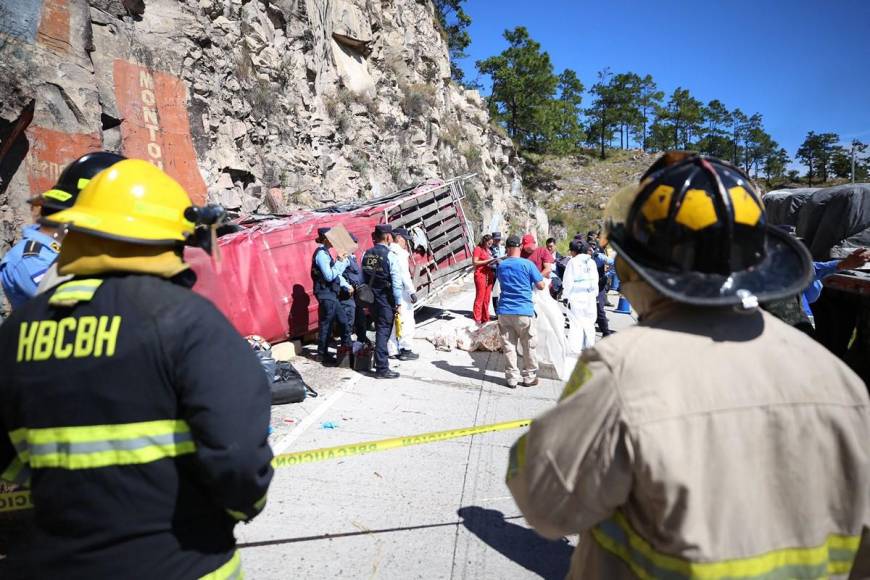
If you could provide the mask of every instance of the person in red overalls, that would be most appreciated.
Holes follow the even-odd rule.
[[[493,243],[491,234],[485,234],[473,252],[474,279],[476,294],[473,309],[473,318],[479,325],[490,321],[489,305],[495,280],[494,270],[489,265],[497,259],[491,256],[489,249]]]

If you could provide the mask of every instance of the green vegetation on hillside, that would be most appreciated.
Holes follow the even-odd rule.
[[[852,159],[854,153],[855,159],[855,181],[866,181],[870,176],[870,159],[866,156],[868,145],[854,139],[849,148],[839,145],[840,137],[834,133],[824,133],[820,134],[810,131],[797,151],[796,156],[808,169],[806,176],[807,183],[811,186],[828,182],[831,178],[840,179],[850,178],[852,174]]]
[[[608,66],[599,72],[595,83],[587,90],[573,69],[554,72],[550,56],[522,25],[503,33],[509,46],[499,54],[476,62],[478,71],[492,80],[492,90],[487,100],[493,120],[505,130],[527,160],[525,176],[532,187],[550,177],[542,169],[541,156],[577,156],[594,148],[602,161],[617,152],[634,148],[653,153],[674,149],[691,150],[728,160],[756,178],[763,178],[767,187],[778,187],[799,182],[802,178],[797,171],[788,169],[793,159],[765,129],[762,113],[746,114],[739,108],[730,109],[717,98],[704,103],[693,96],[688,88],[678,86],[669,95],[660,90],[652,76],[628,72],[613,73]],[[870,180],[870,153],[868,145],[856,140],[844,146],[838,134],[810,132],[793,157],[808,169],[803,179],[811,186],[851,179],[862,181]],[[463,9],[464,0],[431,0],[450,52],[453,81],[471,87],[458,64],[472,40],[468,30],[472,20]],[[582,107],[584,95],[588,95],[588,106]]]
[[[747,114],[738,108],[731,109],[717,99],[704,103],[693,96],[688,88],[678,86],[668,95],[658,88],[652,76],[631,72],[613,73],[608,67],[599,72],[596,81],[588,90],[589,104],[583,109],[584,86],[573,70],[567,69],[555,75],[548,53],[521,26],[503,33],[509,45],[501,54],[476,62],[478,71],[492,80],[492,91],[487,100],[493,117],[504,126],[523,153],[569,155],[581,153],[585,146],[594,147],[602,161],[615,151],[636,148],[649,152],[672,150],[691,150],[728,160],[756,178],[764,178],[768,187],[795,181],[800,177],[787,169],[792,160],[787,151],[765,130],[762,113]],[[857,141],[846,147],[839,145],[840,139],[835,133],[810,134],[794,156],[808,168],[806,178],[808,185],[828,181],[830,176],[841,178],[851,177],[851,149],[856,153],[856,179],[867,179],[870,168],[866,145]]]
[[[492,117],[505,126],[509,135],[522,151],[566,154],[574,152],[581,146],[584,136],[580,123],[581,104],[584,87],[573,70],[566,69],[556,76],[548,54],[541,50],[540,44],[531,39],[525,27],[518,27],[511,31],[506,31],[504,35],[510,46],[499,55],[478,62],[477,66],[481,73],[489,75],[492,79],[492,93],[488,101]]]

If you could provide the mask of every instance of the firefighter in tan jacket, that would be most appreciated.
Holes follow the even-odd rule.
[[[758,301],[798,294],[810,281],[810,256],[797,242],[767,226],[760,199],[748,177],[735,167],[695,155],[671,165],[656,163],[638,186],[620,192],[611,204],[609,240],[618,253],[617,268],[625,294],[639,314],[641,323],[586,350],[556,407],[534,422],[511,450],[508,485],[527,521],[546,537],[581,534],[571,565],[571,578],[784,578],[869,577],[870,519],[870,404],[863,381],[819,344],[756,307]]]

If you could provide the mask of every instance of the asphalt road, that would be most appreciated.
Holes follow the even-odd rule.
[[[564,578],[576,538],[548,541],[537,535],[523,520],[504,483],[509,448],[524,430],[519,429],[280,469],[272,482],[267,508],[253,523],[236,528],[247,578],[544,578]],[[428,342],[419,338],[415,344],[421,360],[395,364],[402,378],[384,382],[343,369],[321,369],[315,363],[300,361],[298,366],[321,395],[298,405],[274,406],[272,444],[276,454],[534,417],[554,405],[562,389],[562,382],[544,378],[537,387],[508,389],[503,379],[503,356],[496,352],[438,351]],[[453,317],[466,315],[474,295],[466,288],[447,296],[438,307],[421,311],[418,334],[430,333]],[[630,316],[610,313],[611,325],[618,330],[633,323]]]

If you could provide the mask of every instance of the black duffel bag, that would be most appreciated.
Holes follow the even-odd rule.
[[[317,392],[306,384],[304,382],[301,376],[289,362],[278,362],[276,379],[272,383],[271,387],[272,391],[272,405],[302,402],[308,395],[314,398],[318,396]]]
[[[317,391],[305,384],[301,376],[289,362],[278,362],[272,357],[270,349],[255,352],[270,382],[271,394],[271,404],[275,405],[301,402],[308,396],[317,397]]]

